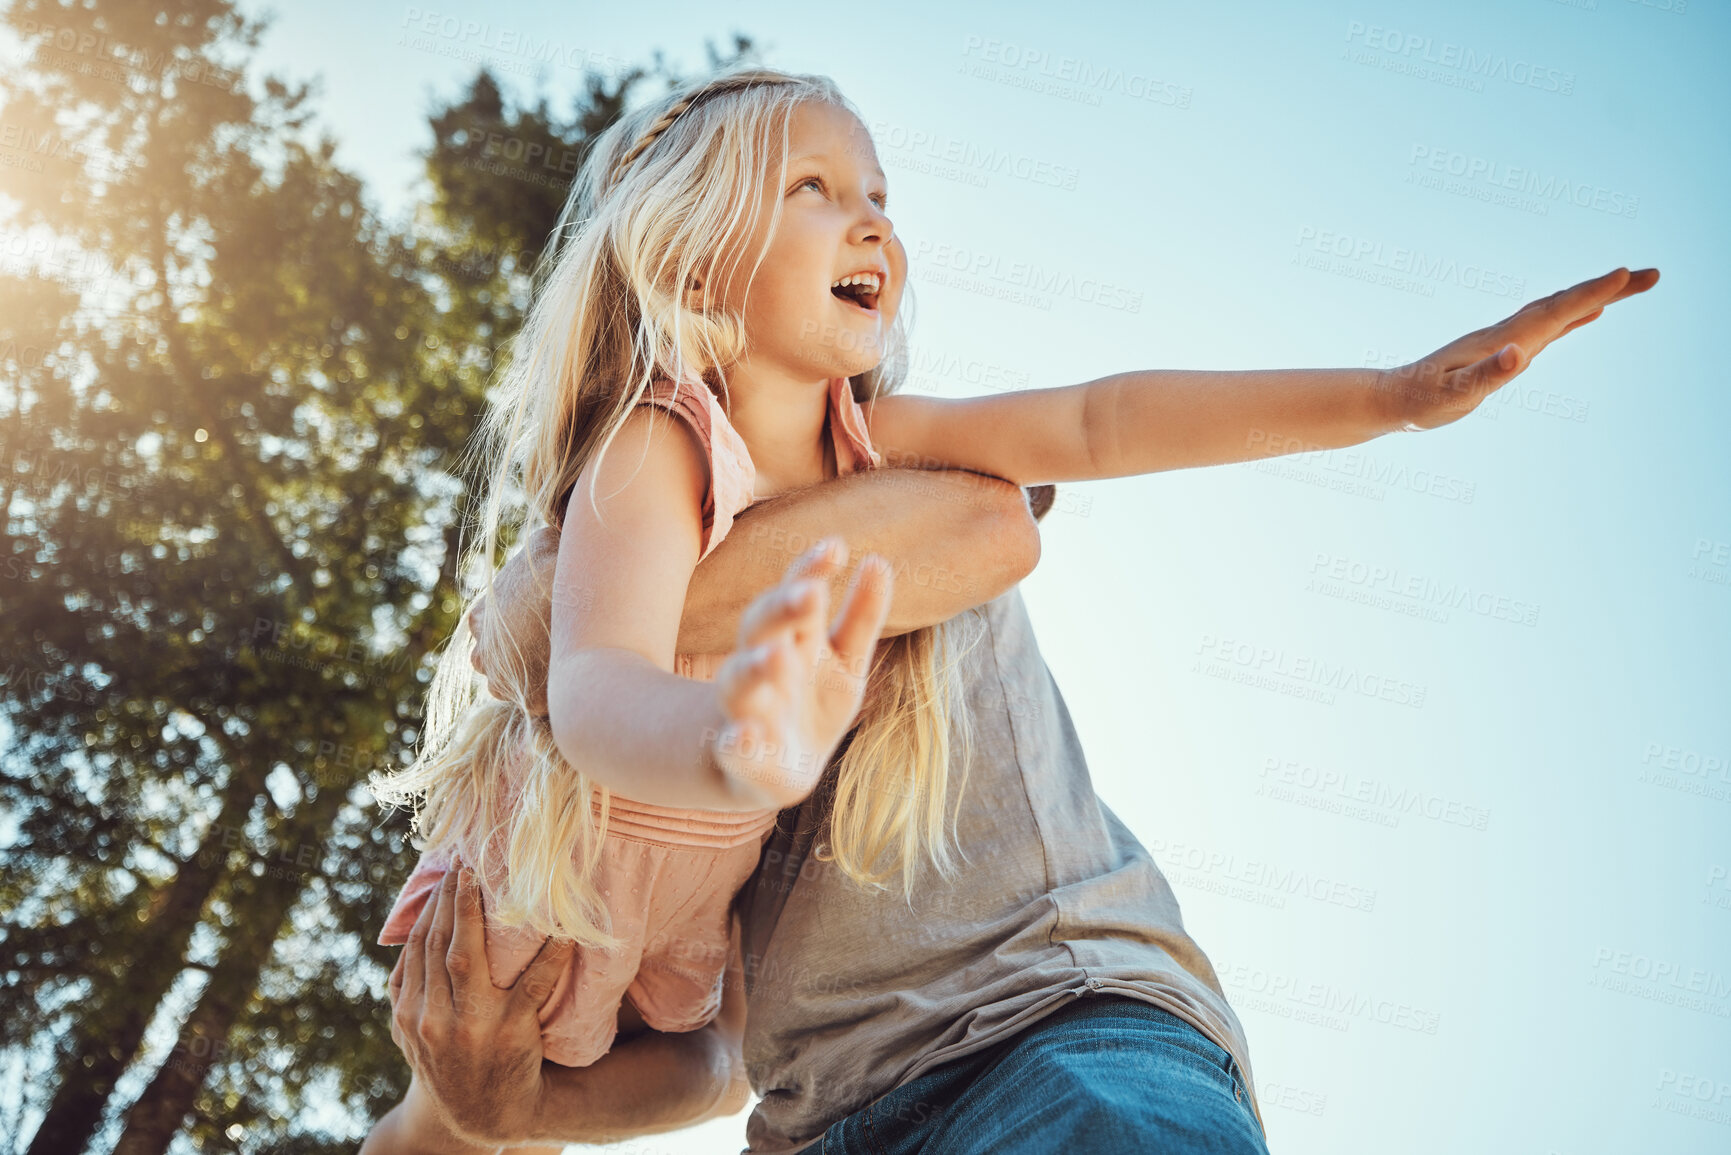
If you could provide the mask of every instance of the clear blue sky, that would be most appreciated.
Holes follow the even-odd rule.
[[[891,181],[896,221],[914,255],[916,386],[944,395],[1069,384],[1128,369],[1353,366],[1411,360],[1538,297],[1620,265],[1662,268],[1661,285],[1557,343],[1485,410],[1439,432],[1391,436],[1354,451],[1065,487],[1024,594],[1104,798],[1154,851],[1246,1025],[1273,1150],[1298,1155],[1396,1144],[1406,1152],[1718,1152],[1731,1148],[1731,499],[1724,351],[1713,351],[1727,314],[1727,14],[1702,0],[1407,4],[1369,3],[732,5],[456,2],[417,6],[294,0],[264,43],[265,61],[288,76],[323,76],[322,114],[382,205],[411,199],[430,94],[455,95],[482,58],[515,76],[530,42],[608,66],[648,60],[653,49],[696,70],[705,38],[757,37],[771,65],[830,74],[864,111]],[[741,1120],[625,1147],[643,1153],[734,1150]],[[576,88],[579,72],[558,62],[543,71],[556,107]],[[1343,667],[1359,679],[1325,697],[1306,672]],[[1323,897],[1281,889],[1294,871]]]

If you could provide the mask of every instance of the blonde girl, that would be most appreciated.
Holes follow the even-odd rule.
[[[503,699],[474,692],[466,625],[443,654],[429,694],[426,729],[416,763],[373,784],[380,801],[414,806],[423,859],[399,896],[378,941],[401,944],[448,869],[460,860],[482,878],[492,978],[509,984],[550,937],[579,946],[541,1013],[546,1058],[585,1067],[607,1052],[620,1025],[694,1031],[716,1016],[729,948],[729,903],[753,870],[778,811],[804,799],[857,715],[858,724],[840,763],[829,857],[864,886],[912,888],[924,864],[954,872],[943,824],[952,732],[967,737],[955,672],[979,631],[969,616],[878,642],[893,583],[882,559],[865,558],[833,627],[827,626],[828,575],[847,561],[845,543],[826,541],[789,565],[787,579],[748,609],[732,656],[673,652],[690,575],[748,503],[881,463],[859,405],[899,385],[905,255],[886,215],[884,182],[858,118],[828,79],[753,69],[730,72],[623,118],[596,140],[536,276],[534,298],[482,427],[490,480],[472,563],[487,581],[506,520],[560,529],[545,716],[538,708],[540,669],[518,654],[490,674]]]

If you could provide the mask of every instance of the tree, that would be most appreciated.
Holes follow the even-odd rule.
[[[564,200],[565,185],[507,167],[508,138],[573,152],[567,183],[593,136],[614,119],[645,71],[589,86],[564,124],[545,108],[510,109],[485,71],[461,100],[432,114],[431,201],[407,231],[383,223],[326,138],[308,139],[310,88],[247,76],[245,58],[264,30],[223,0],[187,0],[168,11],[105,0],[81,8],[22,0],[3,16],[31,53],[0,89],[15,164],[0,171],[7,263],[0,271],[0,662],[0,840],[10,868],[0,879],[0,1049],[23,1067],[0,1133],[30,1136],[30,1152],[165,1151],[178,1133],[205,1150],[351,1148],[301,1108],[315,1092],[367,1121],[402,1096],[408,1074],[390,1039],[384,981],[395,951],[372,944],[413,859],[403,815],[382,815],[362,786],[369,772],[410,755],[429,657],[450,633],[459,601],[454,562],[471,495],[459,465],[501,343],[516,330],[532,266]]]

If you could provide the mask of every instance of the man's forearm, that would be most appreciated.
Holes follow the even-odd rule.
[[[855,563],[869,551],[889,560],[895,573],[892,601],[883,636],[894,636],[946,620],[958,613],[996,598],[1030,572],[1039,559],[1039,532],[1023,491],[1008,481],[958,470],[932,471],[886,468],[862,471],[761,502],[740,513],[726,538],[693,572],[676,647],[680,653],[723,653],[735,647],[740,617],[753,598],[778,581],[792,559],[827,534],[842,536],[849,548],[849,565],[832,581],[831,606],[839,608]]]
[[[523,1138],[530,1142],[602,1144],[684,1128],[718,1115],[731,1114],[744,1105],[730,1095],[738,1076],[721,1033],[713,1026],[678,1035],[651,1031],[617,1042],[607,1054],[587,1068],[567,1068],[544,1062],[542,1104],[534,1133]]]

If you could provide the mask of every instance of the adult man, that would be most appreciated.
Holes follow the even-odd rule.
[[[537,989],[563,956],[550,946],[510,991],[487,982],[477,902],[450,885],[417,926],[393,976],[394,1028],[422,1087],[450,1117],[446,1134],[422,1137],[423,1149],[469,1152],[522,1141],[603,1142],[681,1127],[743,1108],[747,1080],[762,1098],[747,1125],[752,1155],[791,1155],[796,1151],[1265,1151],[1242,1030],[1206,957],[1184,931],[1172,892],[1144,849],[1093,793],[1073,726],[1036,646],[1015,584],[1038,560],[1037,518],[1050,506],[1050,486],[1033,491],[1033,509],[1014,485],[965,473],[882,470],[857,474],[756,505],[694,576],[679,640],[680,652],[724,652],[753,628],[740,612],[776,575],[765,541],[785,542],[789,554],[828,533],[893,561],[897,577],[886,637],[977,608],[982,640],[964,660],[973,738],[947,800],[966,865],[957,879],[925,885],[911,910],[896,886],[877,892],[859,886],[819,856],[831,777],[802,805],[786,812],[764,848],[757,877],[738,897],[735,959],[718,1019],[690,1035],[624,1034],[602,1061],[579,1070],[542,1063],[536,1026]],[[546,613],[520,581],[480,629],[483,647],[545,634],[510,621]],[[924,566],[961,576],[961,582],[905,581]]]

